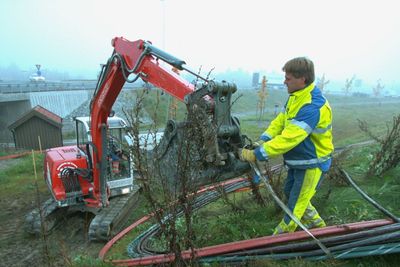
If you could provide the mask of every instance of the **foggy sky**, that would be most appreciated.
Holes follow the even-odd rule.
[[[150,40],[155,45],[184,60],[191,69],[196,70],[201,66],[206,72],[213,68],[218,72],[234,69],[282,74],[281,67],[289,59],[299,56],[306,56],[314,61],[317,76],[324,74],[330,80],[344,80],[354,75],[366,82],[374,83],[380,78],[385,84],[398,83],[398,65],[400,61],[400,21],[396,1],[383,0],[375,1],[354,1],[348,0],[330,1],[313,1],[225,0],[117,0],[111,1],[91,0],[0,0],[0,67],[6,67],[13,64],[28,72],[35,72],[35,64],[41,64],[43,69],[67,71],[70,76],[78,75],[89,78],[95,78],[100,68],[100,63],[105,63],[112,52],[111,39],[117,36],[122,36],[133,41],[139,39]]]

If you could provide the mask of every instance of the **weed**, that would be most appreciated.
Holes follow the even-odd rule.
[[[393,121],[392,125],[387,124],[387,131],[385,136],[379,137],[371,132],[368,126],[368,122],[359,120],[359,125],[360,129],[379,144],[380,148],[374,155],[373,159],[369,166],[368,174],[374,174],[380,176],[386,171],[396,166],[400,163],[400,114],[393,117]]]
[[[77,257],[72,260],[71,267],[83,267],[81,266],[90,267],[108,267],[113,266],[113,265],[105,263],[99,259],[94,258],[84,255],[78,255]]]

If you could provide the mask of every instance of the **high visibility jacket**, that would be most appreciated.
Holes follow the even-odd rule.
[[[311,168],[320,167],[322,171],[328,171],[331,161],[331,155],[334,149],[332,141],[332,114],[330,106],[328,102],[323,96],[320,90],[312,83],[303,89],[296,91],[290,95],[285,105],[285,110],[279,114],[271,123],[267,129],[259,138],[267,142],[255,150],[255,154],[258,160],[265,160],[271,157],[283,154],[285,164],[292,168],[306,169]]]

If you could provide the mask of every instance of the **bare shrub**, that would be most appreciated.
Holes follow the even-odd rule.
[[[386,171],[397,166],[400,161],[400,115],[398,115],[393,117],[393,121],[391,125],[387,122],[387,129],[386,134],[382,137],[377,136],[371,132],[366,121],[358,120],[359,128],[363,131],[370,137],[378,143],[380,147],[370,164],[367,176],[368,175],[373,175],[380,176]]]
[[[332,185],[337,186],[346,186],[348,185],[342,174],[340,170],[342,166],[347,159],[350,149],[344,149],[338,153],[333,157],[332,158],[332,163],[330,168],[326,175],[326,179],[331,183],[328,184]],[[330,193],[331,189],[332,188],[329,188],[328,193]],[[329,196],[328,194],[327,199]]]
[[[196,202],[198,190],[200,186],[213,184],[236,177],[249,170],[249,164],[238,160],[237,155],[237,149],[243,146],[243,138],[240,134],[238,120],[230,115],[231,107],[231,96],[237,89],[235,85],[224,81],[220,83],[210,81],[185,97],[186,113],[183,121],[168,120],[162,138],[152,150],[146,150],[146,137],[141,141],[139,113],[143,106],[144,93],[138,92],[135,106],[127,120],[132,126],[131,134],[134,138],[132,149],[133,159],[137,176],[136,180],[140,185],[152,213],[159,226],[161,234],[166,243],[166,250],[176,255],[174,265],[182,263],[181,252],[185,248],[194,251],[195,233],[192,226],[193,212],[200,206]],[[157,120],[160,110],[156,107],[160,104],[158,96],[154,111],[154,124],[148,127],[148,136],[157,131]],[[210,102],[209,95],[214,100]],[[190,264],[194,260],[194,253]]]
[[[230,207],[233,212],[240,213],[245,211],[245,208],[237,202],[235,198],[234,197],[232,201],[228,196],[228,194],[223,187],[219,187],[218,190],[221,195],[223,201],[226,205]]]
[[[180,265],[184,262],[181,258],[181,251],[187,249],[194,251],[193,240],[197,240],[192,226],[193,206],[198,186],[195,182],[201,173],[205,155],[204,144],[210,141],[204,139],[207,133],[199,134],[199,128],[203,131],[209,131],[209,129],[200,124],[204,121],[201,110],[194,112],[188,112],[186,120],[180,124],[170,120],[164,132],[164,136],[160,143],[152,150],[146,149],[149,141],[157,142],[148,138],[156,137],[157,127],[156,129],[157,120],[147,130],[147,138],[140,140],[140,124],[139,115],[143,105],[144,92],[138,92],[135,107],[130,114],[126,114],[129,122],[132,126],[131,133],[134,139],[134,144],[131,149],[135,168],[137,173],[137,180],[147,201],[150,212],[154,214],[154,218],[160,226],[162,238],[166,240],[167,250],[175,254],[175,260],[173,265]],[[178,225],[177,220],[179,216],[184,216],[184,226]],[[154,114],[152,119],[157,119],[158,115]],[[157,97],[156,106],[160,103]]]
[[[262,175],[266,178],[268,182],[279,199],[283,199],[285,196],[283,190],[283,185],[285,177],[284,175],[284,166],[273,167],[269,162],[264,162],[258,161],[257,166]],[[256,177],[255,173],[251,172],[250,176],[254,177],[250,179],[252,191],[254,198],[259,205],[263,206],[267,206],[273,203],[275,208],[280,211],[279,207],[273,198],[271,194],[268,194],[264,197],[260,192],[260,187],[264,186],[264,183],[261,177],[259,183],[254,183],[254,178]]]
[[[269,177],[269,182],[276,195],[281,199],[285,198],[284,190],[283,190],[285,178],[286,178],[286,172],[284,167],[283,166],[277,169],[273,169],[271,165],[269,164],[268,163],[266,170],[266,176]],[[267,198],[267,202],[269,203],[273,203],[275,210],[280,212],[282,210],[273,198],[271,194],[268,194]]]

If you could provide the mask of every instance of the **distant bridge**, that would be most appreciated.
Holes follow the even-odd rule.
[[[71,81],[51,82],[0,82],[0,143],[8,142],[12,141],[12,133],[8,130],[8,126],[14,122],[33,107],[39,105],[64,118],[84,103],[91,98],[96,87],[98,81],[90,80],[75,80]],[[126,83],[123,89],[128,90],[144,87],[139,83],[132,84]]]
[[[66,81],[60,81],[38,82],[24,82],[16,81],[4,82],[0,82],[0,94],[13,94],[26,93],[37,92],[60,91],[88,90],[93,90],[96,88],[97,82],[96,80],[68,80]],[[134,89],[143,87],[143,84],[135,83],[127,83],[124,85],[124,89]]]

